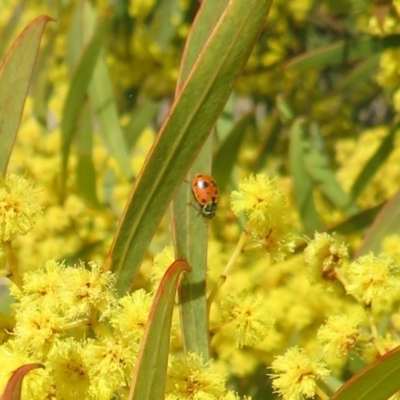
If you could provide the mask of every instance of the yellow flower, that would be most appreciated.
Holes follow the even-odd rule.
[[[18,308],[27,305],[29,306],[35,303],[40,307],[45,304],[49,307],[63,309],[63,298],[61,295],[63,285],[66,279],[66,268],[63,263],[59,263],[54,260],[49,260],[43,267],[26,273],[23,278],[23,286],[20,291],[16,286],[11,286],[11,292],[15,298],[19,300]]]
[[[90,399],[110,399],[116,391],[127,386],[130,382],[132,372],[137,358],[138,346],[133,343],[124,343],[112,337],[106,337],[100,341],[94,340],[89,340],[83,350],[83,359],[88,368],[91,384],[90,391],[91,395]]]
[[[269,225],[275,225],[283,220],[284,216],[287,211],[287,199],[285,195],[279,188],[274,181],[270,179],[264,174],[258,174],[255,176],[251,175],[249,178],[242,180],[239,184],[239,191],[233,191],[231,197],[232,210],[237,215],[243,212],[246,214],[249,220],[259,223],[265,223]]]
[[[74,316],[87,315],[93,309],[100,311],[103,314],[101,319],[110,312],[116,304],[116,297],[114,285],[115,283],[115,276],[110,272],[104,272],[99,264],[95,262],[89,262],[90,269],[86,269],[84,263],[80,263],[74,268],[70,268],[68,280],[65,289],[69,288],[69,290],[65,290],[69,297],[71,302],[70,306],[71,308],[69,314]]]
[[[231,207],[236,216],[244,212],[248,218],[248,222],[246,230],[252,238],[255,244],[255,248],[260,249],[264,252],[275,262],[282,261],[286,255],[294,250],[294,243],[292,235],[292,227],[289,222],[290,218],[287,195],[281,190],[275,181],[270,179],[264,174],[257,174],[241,181],[239,184],[239,190],[231,193]]]
[[[337,356],[339,357],[346,356],[351,349],[354,348],[360,336],[360,331],[358,327],[359,321],[357,318],[353,318],[347,315],[338,315],[329,317],[326,323],[318,329],[317,337],[318,341],[323,345],[323,352],[329,356]]]
[[[329,375],[329,371],[321,360],[317,358],[311,358],[306,354],[305,350],[296,346],[291,348],[283,355],[279,356],[272,362],[271,367],[276,373],[270,374],[273,380],[272,385],[275,391],[285,400],[296,400],[306,398],[313,398],[316,394],[318,388],[317,381]]]
[[[153,298],[151,294],[147,293],[141,288],[133,293],[125,296],[119,300],[120,307],[113,311],[110,320],[111,326],[115,329],[114,334],[119,333],[120,337],[131,341],[135,340],[139,343],[142,337],[149,314]]]
[[[230,295],[221,302],[221,309],[222,325],[221,332],[228,335],[233,338],[237,347],[250,346],[262,342],[271,328],[273,323],[271,318],[265,310],[264,299],[260,294],[255,295],[248,292],[240,292],[242,293]]]
[[[171,266],[171,264],[175,261],[174,250],[172,246],[167,246],[159,253],[154,257],[154,263],[153,267],[150,272],[151,274],[150,279],[153,285],[156,286],[158,285],[167,269]]]
[[[42,211],[41,207],[38,203],[38,193],[34,190],[32,182],[20,176],[14,174],[0,178],[0,240],[7,241],[11,240],[17,235],[24,235],[31,230],[38,216]]]
[[[249,224],[249,228],[251,236],[254,242],[254,248],[260,250],[269,257],[272,261],[276,263],[284,260],[288,254],[293,252],[295,247],[295,243],[293,239],[292,230],[289,224],[282,222],[282,223],[273,227],[254,224]]]
[[[366,306],[381,306],[390,305],[391,301],[399,297],[400,286],[399,273],[399,268],[394,262],[392,258],[384,254],[376,256],[371,252],[366,255],[359,258],[350,265],[347,272],[349,284],[347,285],[346,290],[349,294],[355,294]]]
[[[54,310],[54,309],[43,306],[39,308],[33,304],[32,307],[26,307],[22,310],[16,312],[16,323],[14,331],[15,336],[15,340],[19,347],[32,354],[42,357],[49,349],[54,341],[63,334],[63,329],[66,322],[65,318]]]
[[[46,363],[46,368],[50,368],[54,377],[57,396],[67,399],[78,398],[82,399],[87,398],[88,391],[90,383],[88,368],[83,358],[83,342],[77,341],[73,338],[67,338],[65,341],[57,340],[54,344],[48,356],[48,360]]]
[[[314,238],[308,245],[304,252],[304,257],[307,268],[307,273],[310,283],[326,283],[326,281],[337,281],[336,272],[349,257],[347,247],[342,238],[335,233],[331,234],[325,233],[316,233]]]
[[[215,370],[212,365],[204,363],[201,357],[196,354],[189,353],[186,357],[172,358],[167,375],[166,400],[178,399],[203,400],[216,400],[223,399],[226,392],[224,381],[224,377]]]

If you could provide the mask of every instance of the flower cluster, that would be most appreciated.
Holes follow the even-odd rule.
[[[43,208],[39,205],[38,198],[38,192],[33,187],[33,182],[15,174],[11,174],[4,177],[0,178],[0,241],[9,241],[13,239],[18,235],[24,235],[31,230]]]
[[[290,400],[306,398],[314,398],[318,393],[318,382],[322,380],[329,375],[329,371],[324,363],[318,358],[313,358],[309,357],[305,350],[297,347],[292,347],[283,355],[279,356],[272,362],[271,367],[275,372],[271,374],[273,381],[273,388],[281,395],[284,400]]]
[[[22,365],[40,362],[45,368],[31,371],[26,377],[22,397],[34,400],[54,396],[65,399],[91,399],[108,400],[117,396],[125,397],[128,391],[140,344],[153,300],[152,295],[141,289],[118,299],[114,288],[115,276],[109,272],[103,272],[99,263],[91,262],[88,266],[82,263],[72,266],[49,260],[43,267],[24,274],[22,289],[12,286],[12,295],[17,299],[13,306],[15,313],[15,327],[0,347],[0,361],[4,366],[0,372],[0,388],[4,388],[12,372]],[[225,390],[225,379],[212,365],[204,363],[198,356],[190,354],[186,357],[174,358],[169,367],[167,398],[178,398],[238,399],[236,393]]]
[[[349,257],[348,250],[343,238],[334,233],[330,235],[326,233],[316,233],[314,238],[308,245],[304,252],[304,257],[307,268],[307,271],[309,279],[312,284],[319,283],[324,284],[337,280],[337,273]]]
[[[268,255],[273,261],[282,261],[288,253],[292,252],[294,248],[294,243],[292,235],[292,227],[289,222],[289,213],[287,196],[278,185],[264,174],[258,174],[255,176],[251,175],[250,177],[242,180],[239,184],[239,191],[232,191],[231,200],[231,205],[233,212],[237,215],[244,213],[248,219],[248,224],[246,230],[251,236],[256,247],[260,249]]]
[[[12,286],[12,294],[17,301],[13,306],[15,310],[15,327],[9,338],[0,348],[0,359],[8,366],[2,370],[0,379],[2,388],[17,364],[21,362],[21,353],[25,356],[24,362],[41,362],[46,369],[31,372],[27,377],[27,383],[24,387],[23,396],[33,399],[42,399],[53,393],[63,398],[109,399],[112,394],[125,386],[133,367],[147,314],[136,319],[136,326],[140,327],[127,340],[117,328],[110,332],[106,324],[116,321],[125,308],[117,303],[114,287],[115,280],[113,274],[103,272],[99,264],[92,262],[87,267],[82,263],[71,267],[49,260],[43,267],[25,274],[22,287]],[[139,309],[149,310],[149,300],[145,309],[145,300],[140,302]],[[135,298],[141,292],[132,294],[129,298]],[[76,383],[69,393],[71,382]]]

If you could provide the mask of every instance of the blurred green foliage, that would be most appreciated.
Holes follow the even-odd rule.
[[[223,218],[212,222],[212,237],[222,247],[233,241],[234,233],[227,228],[234,218],[228,208],[227,193],[237,186],[238,180],[252,172],[264,172],[271,176],[278,175],[293,198],[293,216],[299,237],[320,230],[336,229],[348,235],[353,254],[381,250],[382,241],[388,234],[399,233],[398,224],[388,223],[399,215],[397,193],[400,180],[399,118],[400,106],[400,1],[372,3],[366,0],[297,0],[291,1],[275,0],[265,27],[230,100],[216,125],[214,163],[221,185]],[[10,170],[22,172],[34,178],[52,176],[42,187],[53,189],[54,198],[45,198],[44,205],[52,207],[57,219],[56,206],[67,203],[74,210],[76,196],[81,196],[89,206],[89,211],[77,212],[65,231],[53,233],[52,246],[45,246],[45,227],[32,239],[23,239],[17,246],[22,260],[36,259],[38,263],[47,258],[90,259],[95,256],[104,258],[132,183],[136,179],[150,146],[163,122],[174,97],[184,45],[200,2],[196,0],[65,0],[30,1],[6,0],[0,16],[0,58],[4,57],[16,34],[38,15],[47,14],[57,19],[57,23],[48,24],[44,36]],[[235,389],[256,399],[274,398],[262,364],[250,375],[232,372],[228,381]],[[45,167],[37,168],[33,158],[41,157],[40,162],[61,149],[60,143],[53,143],[49,132],[60,132],[60,125],[66,133],[63,139],[65,178],[63,184],[49,172],[61,164],[59,153]],[[169,233],[163,221],[147,254],[152,257],[169,242]],[[391,198],[390,212],[383,213],[364,243],[363,237],[380,207]],[[91,9],[91,19],[84,20],[85,32],[78,31],[83,9]],[[343,382],[355,372],[350,364],[337,374]],[[307,328],[313,329],[325,317],[320,314]],[[136,286],[149,285],[144,274],[137,279]],[[291,344],[303,333],[297,332],[284,343]],[[90,69],[83,62],[85,55],[92,61]],[[307,330],[302,338],[304,344],[311,335]],[[264,357],[265,365],[271,360],[272,354]],[[31,250],[23,250],[33,243],[38,246]],[[77,124],[66,128],[62,121]],[[98,235],[87,235],[91,228]],[[78,240],[72,235],[80,231]]]

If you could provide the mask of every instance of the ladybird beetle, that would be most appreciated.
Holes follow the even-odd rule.
[[[204,174],[196,174],[192,181],[192,190],[195,200],[199,204],[201,208],[201,212],[205,218],[210,219],[214,216],[217,209],[219,198],[219,192],[217,184],[211,176]]]

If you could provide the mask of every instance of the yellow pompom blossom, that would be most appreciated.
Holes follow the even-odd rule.
[[[17,311],[24,313],[25,309],[49,307],[67,318],[72,320],[80,317],[89,315],[90,312],[97,310],[105,315],[116,303],[114,286],[115,278],[110,272],[106,273],[102,272],[101,266],[94,262],[89,263],[89,269],[86,269],[82,262],[74,267],[67,267],[54,261],[48,261],[43,268],[28,272],[24,276],[24,284],[21,291],[14,287],[12,289],[13,294],[21,301],[16,306]]]
[[[77,341],[71,337],[64,340],[57,340],[53,345],[51,350],[48,355],[48,361],[45,368],[52,372],[54,380],[55,391],[60,398],[66,399],[73,398],[88,399],[90,386],[89,367],[83,355],[84,341]]]
[[[347,247],[342,237],[341,237],[335,233],[331,234],[325,233],[316,233],[313,240],[308,245],[304,252],[304,258],[307,269],[307,273],[310,283],[324,283],[337,280],[337,272],[342,266],[344,262],[348,260],[349,256]]]
[[[140,289],[118,300],[119,306],[112,314],[110,318],[110,324],[114,329],[114,333],[118,335],[126,340],[139,342],[141,340],[148,317],[153,300],[153,296],[142,289]]]
[[[212,343],[213,348],[217,349],[218,358],[215,362],[221,371],[228,375],[233,375],[237,377],[248,377],[257,370],[261,363],[259,359],[255,355],[253,348],[238,348],[232,339],[222,335],[218,335],[213,338]]]
[[[24,307],[26,305],[28,307],[33,304],[37,304],[40,308],[44,303],[49,307],[57,308],[62,310],[66,310],[68,306],[61,289],[66,278],[66,274],[65,265],[52,260],[47,262],[42,268],[40,268],[33,272],[29,272],[24,275],[23,286],[22,291],[15,286],[11,286],[11,294],[19,301],[18,308]]]
[[[263,296],[259,294],[251,294],[248,291],[230,295],[223,299],[220,306],[221,310],[221,315],[222,325],[220,329],[222,334],[230,337],[234,340],[236,347],[251,346],[263,341],[269,331],[272,327],[273,322],[271,318],[268,314],[265,309]]]
[[[42,212],[42,208],[38,203],[38,193],[33,187],[33,182],[17,175],[13,174],[0,178],[0,240],[5,241],[9,241],[17,235],[24,235],[31,230],[38,216]]]
[[[310,358],[304,349],[298,347],[294,347],[287,350],[285,354],[277,357],[271,364],[271,369],[275,372],[270,375],[272,379],[272,385],[275,391],[285,400],[297,400],[307,398],[314,398],[318,390],[318,381],[324,379],[330,373],[325,364],[318,358]]]
[[[399,265],[400,265],[400,235],[396,234],[390,234],[392,235],[387,235],[383,238],[382,245],[381,243],[382,252],[393,258],[394,261]]]
[[[384,254],[376,256],[371,252],[366,255],[359,258],[350,264],[346,272],[348,283],[345,288],[347,292],[356,296],[361,302],[367,306],[378,307],[385,307],[390,306],[393,301],[400,298],[400,281],[399,268],[394,262],[392,258]]]
[[[102,394],[101,398],[108,399],[112,398],[112,395],[122,388],[126,388],[130,382],[138,351],[138,344],[134,343],[127,343],[116,338],[109,336],[98,340],[88,340],[83,350],[83,356],[85,361],[88,366],[91,385],[90,390],[92,394],[91,398],[95,399],[96,393]]]
[[[244,211],[249,220],[258,223],[270,222],[272,226],[275,221],[281,222],[286,210],[287,200],[283,192],[275,184],[275,183],[264,174],[258,174],[255,176],[251,175],[250,177],[243,180],[239,183],[239,191],[232,192],[232,209],[236,215]]]
[[[152,296],[141,290],[124,297],[118,301],[114,287],[116,278],[109,272],[103,272],[98,264],[94,262],[88,264],[86,269],[83,263],[71,267],[50,260],[44,267],[24,274],[22,288],[13,286],[11,290],[17,301],[13,306],[15,310],[15,328],[6,342],[0,346],[0,363],[8,362],[13,368],[5,368],[0,374],[0,392],[15,368],[30,362],[41,362],[45,367],[46,375],[28,374],[32,377],[24,387],[25,398],[34,399],[43,399],[53,395],[66,400],[80,398],[88,400],[109,400],[128,388],[136,360],[140,342],[151,305]],[[40,397],[28,395],[35,390],[40,393]],[[37,385],[43,389],[37,391]]]
[[[334,356],[342,358],[347,356],[350,350],[354,348],[361,335],[359,324],[359,320],[348,315],[338,315],[329,317],[325,324],[318,329],[317,338],[323,347],[323,353],[328,356]]]
[[[235,214],[245,213],[248,219],[247,232],[251,235],[256,247],[262,249],[275,261],[281,261],[289,253],[293,251],[294,245],[291,226],[289,222],[288,200],[285,194],[274,181],[270,179],[264,174],[257,174],[241,181],[239,184],[239,190],[231,193],[231,208]]]
[[[154,257],[154,263],[153,267],[150,272],[151,273],[150,280],[154,286],[158,285],[167,269],[171,266],[171,264],[175,261],[174,250],[172,246],[167,246],[159,253]]]
[[[52,343],[61,336],[63,335],[65,326],[68,320],[64,315],[58,313],[53,309],[49,307],[40,307],[33,305],[31,307],[27,307],[22,311],[17,311],[16,316],[16,323],[13,334],[15,335],[15,343],[24,351],[33,355],[39,358],[43,357],[48,351]]]
[[[190,353],[186,356],[178,357],[173,357],[170,361],[167,375],[166,400],[208,400],[231,399],[232,395],[225,388],[225,378],[217,372],[216,368],[210,363],[204,364],[202,357],[196,354]]]

